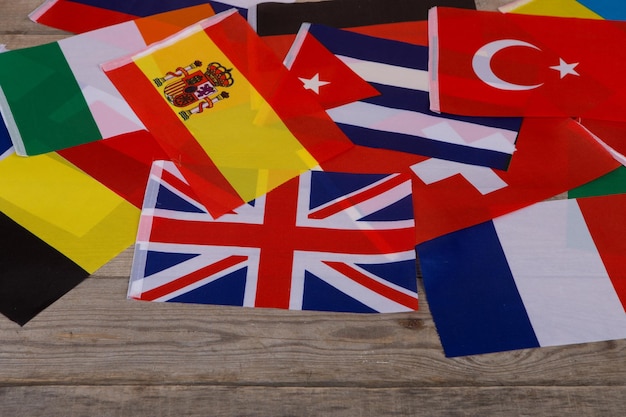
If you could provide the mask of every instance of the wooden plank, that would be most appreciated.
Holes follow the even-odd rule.
[[[498,7],[511,2],[513,0],[475,0],[475,3],[477,7],[477,9],[482,10],[497,10]]]
[[[68,35],[60,34],[41,34],[37,35],[5,34],[0,33],[0,43],[5,44],[7,49],[12,50],[40,45],[57,41],[66,37]]]
[[[22,0],[16,1],[0,0],[0,43],[6,44],[8,49],[16,49],[55,41],[71,35],[70,33],[47,27],[33,22],[28,18],[28,14],[41,4],[44,0]]]
[[[451,359],[444,358],[432,320],[424,303],[420,312],[385,315],[334,314],[163,303],[149,303],[125,300],[126,278],[92,277],[21,329],[6,321],[0,321],[0,381],[7,385],[34,384],[89,384],[95,381],[108,384],[205,384],[224,383],[236,385],[397,387],[410,386],[591,385],[626,385],[626,340],[573,346],[535,349]]]
[[[617,416],[616,410],[623,410],[623,400],[626,394],[626,388],[609,386],[571,388],[549,387],[518,387],[474,388],[470,387],[366,389],[314,387],[277,388],[226,386],[97,386],[72,386],[16,387],[0,388],[0,415],[16,417],[45,416],[49,417],[106,416],[112,417],[141,416],[164,417],[248,416],[297,417],[318,416],[349,417],[411,416],[426,415],[432,417],[471,416]]]

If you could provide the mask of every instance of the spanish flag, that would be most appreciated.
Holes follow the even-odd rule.
[[[330,118],[319,103],[287,69],[240,15],[233,9],[216,15],[191,26],[161,42],[157,42],[140,53],[104,64],[103,69],[147,128],[179,167],[211,214],[219,216],[266,193],[270,190],[352,147],[351,143]]]

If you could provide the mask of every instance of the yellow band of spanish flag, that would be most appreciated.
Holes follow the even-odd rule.
[[[318,165],[314,157],[308,152],[244,75],[206,34],[201,26],[191,28],[172,45],[167,45],[134,59],[135,64],[151,80],[160,79],[154,85],[173,112],[177,113],[181,121],[195,138],[216,166],[245,202],[253,200],[292,178]]]

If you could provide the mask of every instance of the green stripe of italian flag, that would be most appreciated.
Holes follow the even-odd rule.
[[[44,153],[96,140],[103,139],[79,85],[58,43],[57,42],[0,54],[0,107],[17,153],[21,155],[32,155]]]

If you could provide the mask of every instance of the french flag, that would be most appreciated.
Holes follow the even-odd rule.
[[[626,337],[626,274],[623,267],[626,263],[626,243],[622,233],[626,229],[625,194],[541,202],[505,216],[425,242],[417,246],[427,297],[446,356],[450,357],[546,346],[552,346],[620,339]]]

